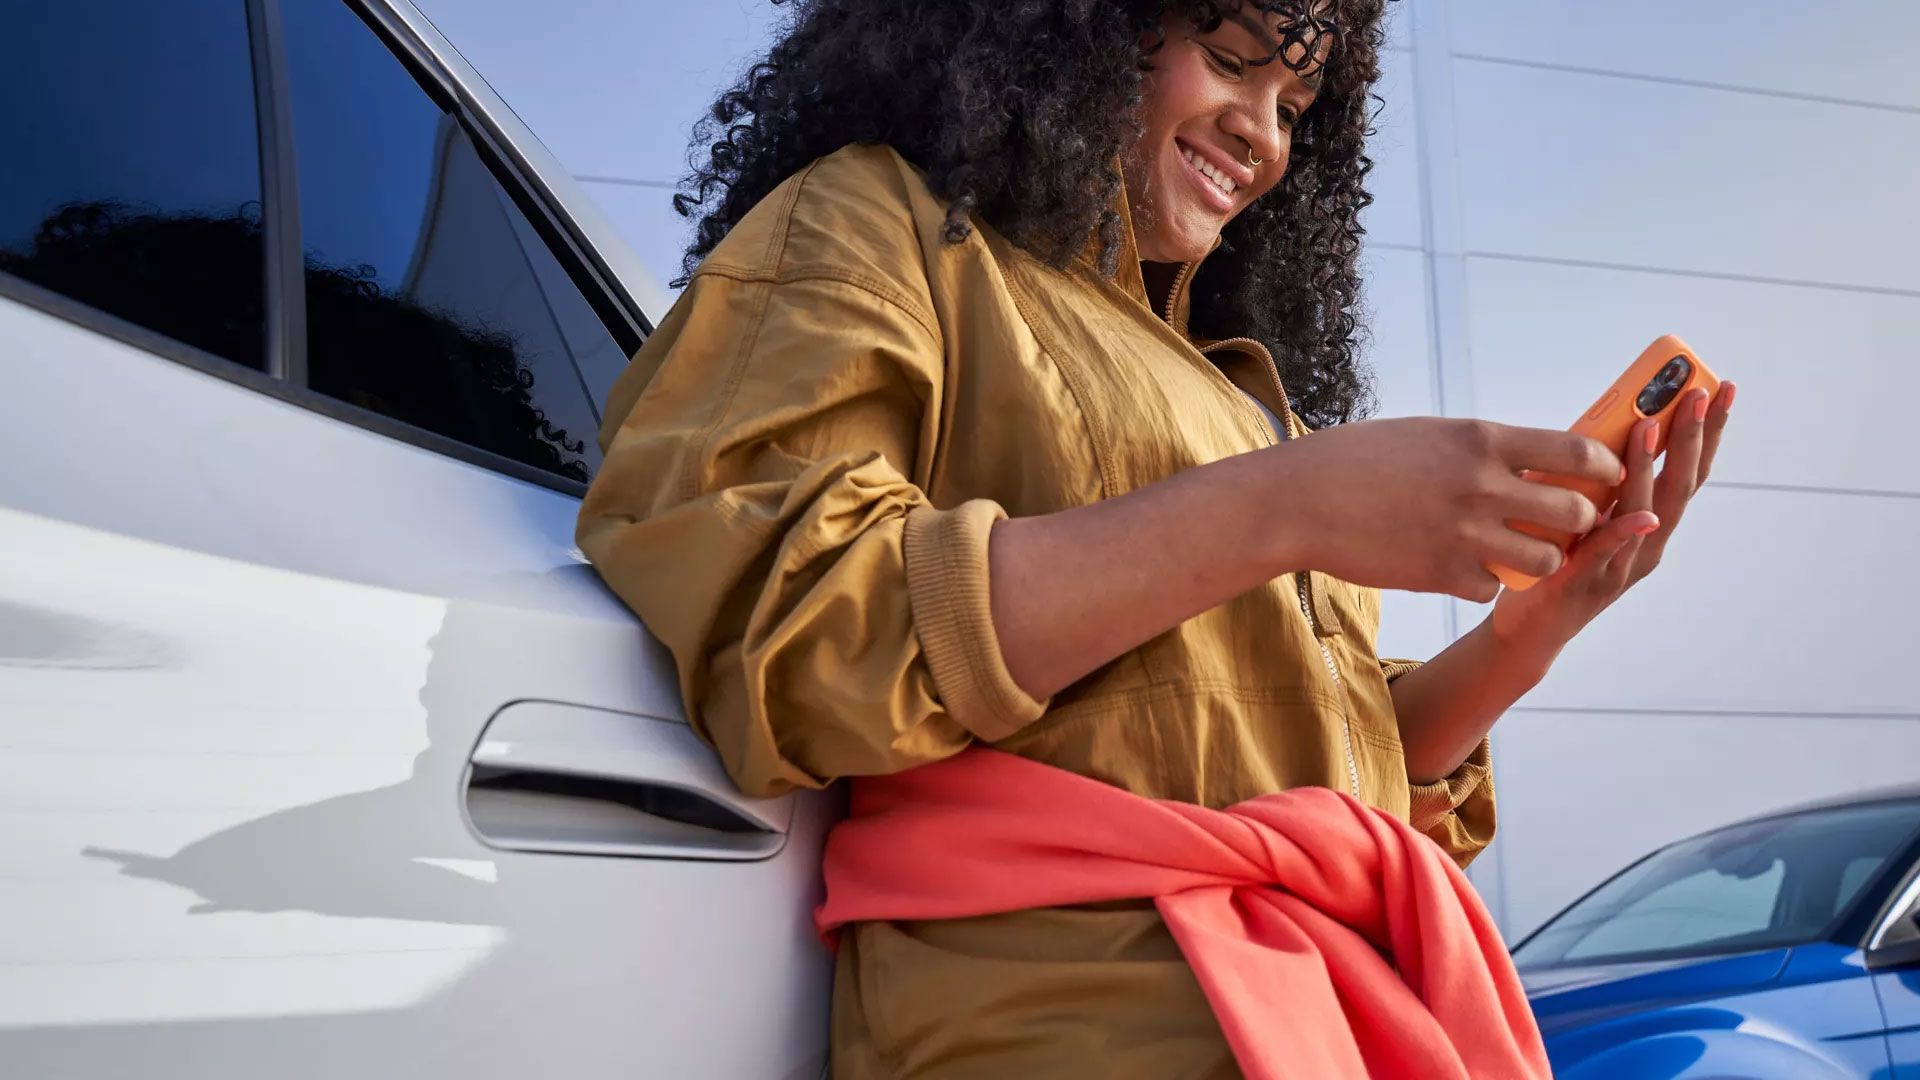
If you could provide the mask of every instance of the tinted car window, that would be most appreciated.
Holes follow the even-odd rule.
[[[263,368],[265,331],[260,166],[251,57],[245,6],[238,0],[103,0],[93,3],[9,4],[0,27],[0,261],[1,270],[238,363]]]
[[[542,469],[584,481],[597,463],[596,414],[575,359],[619,347],[485,163],[462,125],[437,104],[376,35],[340,0],[281,0],[290,78],[306,282],[309,384],[315,390]]]
[[[1920,830],[1920,803],[1885,803],[1820,810],[1737,825],[1672,845],[1615,877],[1559,915],[1515,950],[1515,962],[1523,970],[1580,963],[1747,950],[1808,942],[1826,933],[1861,891]]]

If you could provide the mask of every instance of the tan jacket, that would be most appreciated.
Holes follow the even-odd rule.
[[[606,459],[583,504],[578,541],[601,574],[675,656],[689,718],[744,790],[766,794],[933,761],[977,740],[1140,793],[1219,807],[1299,785],[1332,786],[1412,821],[1464,864],[1492,838],[1495,808],[1485,745],[1445,782],[1409,784],[1387,680],[1414,665],[1377,658],[1378,593],[1315,573],[1282,577],[1160,635],[1045,702],[1023,693],[1006,670],[988,609],[987,535],[996,520],[1079,507],[1275,441],[1250,392],[1301,434],[1267,351],[1254,341],[1194,342],[1185,332],[1187,268],[1170,297],[1148,300],[1129,236],[1117,278],[1047,268],[984,226],[957,246],[941,240],[945,209],[914,168],[888,148],[850,147],[813,163],[758,204],[711,255],[612,391],[601,438]],[[1088,1066],[1127,1041],[1142,1076],[1205,1075],[1227,1057],[1197,989],[1150,907],[1119,905],[948,922],[862,926],[842,949],[835,1019],[836,1075],[1033,1075]]]

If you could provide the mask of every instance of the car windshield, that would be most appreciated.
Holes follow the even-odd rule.
[[[1859,894],[1920,829],[1920,802],[1891,802],[1812,811],[1733,826],[1672,845],[1629,868],[1554,918],[1515,950],[1514,959],[1520,970],[1740,951],[1807,942],[1825,935]]]

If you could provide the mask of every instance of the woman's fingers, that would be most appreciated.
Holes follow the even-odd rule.
[[[1575,554],[1575,559],[1593,570],[1601,590],[1613,594],[1623,591],[1632,581],[1632,571],[1647,538],[1661,527],[1660,519],[1650,511],[1639,510],[1616,517],[1586,540]]]
[[[1463,570],[1454,576],[1444,591],[1449,594],[1472,603],[1489,603],[1498,596],[1502,586],[1498,578],[1484,567],[1471,567]]]
[[[1497,451],[1512,471],[1529,470],[1533,472],[1588,479],[1610,487],[1619,482],[1622,464],[1618,456],[1596,439],[1566,432],[1529,428],[1496,426],[1498,437]]]
[[[1698,485],[1711,397],[1704,389],[1689,393],[1677,407],[1671,424],[1666,463],[1655,485],[1653,508],[1663,521],[1668,532],[1674,528]]]
[[[1642,420],[1630,436],[1626,456],[1627,478],[1620,490],[1612,516],[1616,518],[1635,511],[1652,509],[1656,468],[1658,425],[1654,420]]]
[[[1584,535],[1596,526],[1599,512],[1585,495],[1551,484],[1516,479],[1507,493],[1507,502],[1502,509],[1503,516],[1511,521],[1524,521],[1576,536]]]
[[[1545,578],[1557,573],[1567,558],[1558,545],[1504,527],[1496,530],[1482,545],[1482,560],[1487,564],[1507,567],[1533,578]]]
[[[1709,411],[1697,473],[1696,488],[1703,486],[1708,478],[1726,426],[1737,388],[1733,382],[1724,382],[1715,398]]]

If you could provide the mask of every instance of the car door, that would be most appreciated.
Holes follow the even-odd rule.
[[[583,482],[595,466],[596,400],[647,326],[626,298],[644,287],[607,277],[624,258],[551,199],[510,119],[475,113],[485,89],[455,83],[408,28],[417,13],[332,0],[119,0],[98,5],[10,5],[0,21],[0,338],[0,1031],[0,1071],[10,1076],[817,1076],[824,1059],[828,961],[807,923],[828,806],[818,799],[747,800],[734,792],[684,724],[670,661],[585,565],[570,538]]]

